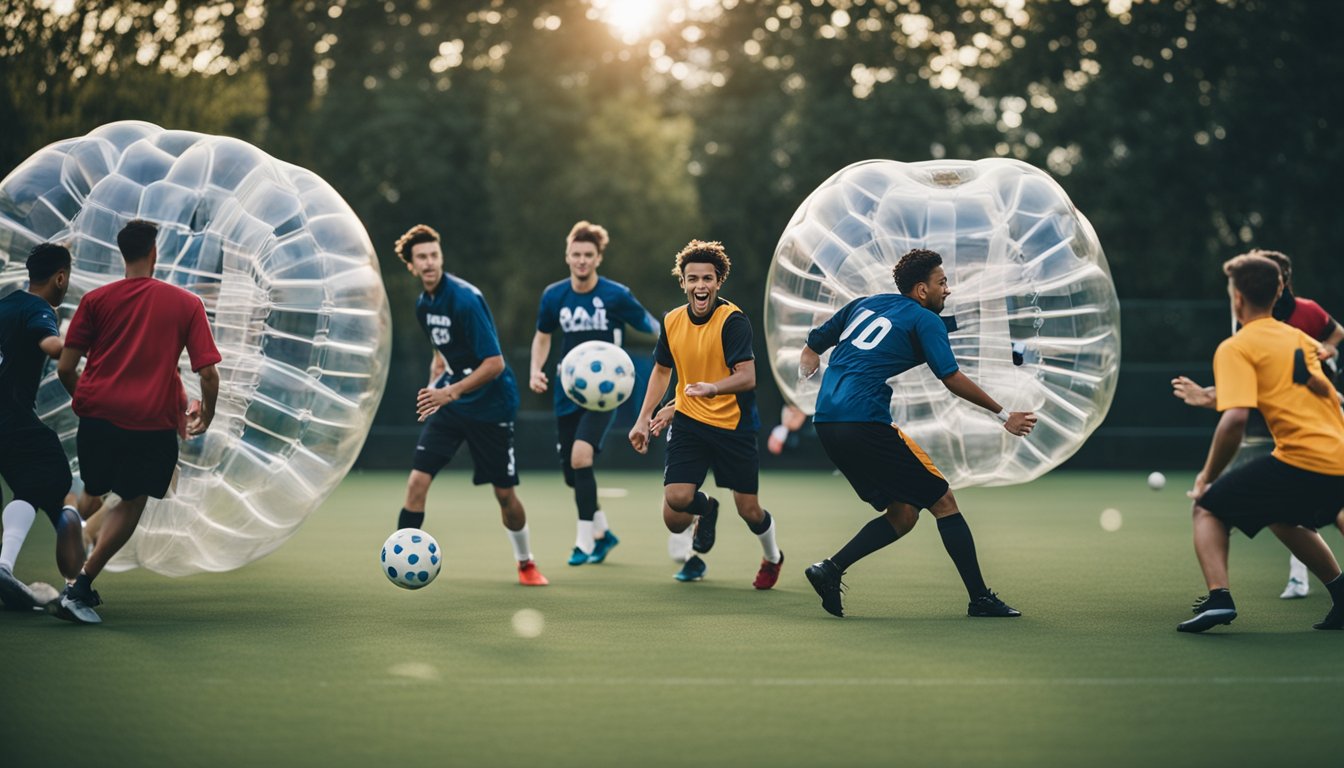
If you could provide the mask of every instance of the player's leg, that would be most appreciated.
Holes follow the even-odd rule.
[[[528,586],[545,586],[548,582],[537,568],[530,545],[530,535],[525,509],[515,490],[519,482],[516,466],[513,422],[499,423],[462,419],[461,424],[474,464],[473,483],[477,485],[490,484],[500,508],[502,522],[508,535],[518,567],[519,583]]]
[[[569,565],[580,565],[588,563],[595,550],[595,524],[594,520],[597,510],[597,487],[593,468],[594,452],[592,444],[581,440],[573,440],[570,445],[568,460],[574,482],[573,486],[578,517],[575,546],[569,561]]]
[[[760,505],[758,496],[759,486],[759,453],[755,433],[746,431],[722,431],[712,443],[714,450],[712,465],[716,484],[733,489],[735,505],[739,515],[762,546],[763,558],[753,583],[757,590],[771,589],[777,581],[784,557],[776,542],[776,527],[772,515]]]
[[[1290,555],[1290,570],[1287,584],[1280,596],[1281,599],[1294,599],[1306,597],[1309,593],[1308,569],[1306,565],[1294,555]]]
[[[9,421],[4,427],[4,444],[0,449],[0,471],[16,497],[0,509],[0,526],[4,527],[0,541],[0,600],[6,608],[31,610],[37,604],[31,589],[12,574],[15,564],[39,509],[45,511],[59,532],[64,496],[70,487],[71,477],[68,460],[55,433],[40,422],[34,414],[24,414]],[[73,578],[84,559],[77,526],[74,531],[76,555],[69,563],[59,557],[61,550],[58,537],[58,562],[67,578]]]
[[[412,461],[412,469],[408,477],[404,503],[398,515],[397,530],[408,528],[423,529],[429,489],[438,472],[449,463],[466,437],[448,409],[441,408],[429,417],[420,433]]]
[[[985,583],[978,561],[974,539],[967,521],[960,511],[954,496],[950,490],[929,508],[937,522],[939,533],[946,551],[953,562],[968,594],[968,617],[1020,617],[1020,612],[1003,602]]]
[[[586,508],[592,508],[591,526],[594,546],[588,562],[595,563],[604,562],[611,549],[619,543],[619,539],[610,530],[607,519],[598,502],[596,478],[593,474],[596,457],[601,453],[606,434],[615,418],[615,411],[583,411],[577,429],[570,457],[576,478],[576,502],[581,488],[584,495],[580,511]]]

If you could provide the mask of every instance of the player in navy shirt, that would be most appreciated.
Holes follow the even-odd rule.
[[[863,500],[885,514],[871,521],[835,555],[805,570],[826,611],[842,617],[841,576],[852,563],[896,541],[914,527],[921,509],[928,508],[937,520],[940,536],[970,595],[969,617],[1011,617],[1021,615],[998,598],[983,582],[971,532],[945,479],[920,447],[891,422],[889,378],[925,363],[952,393],[995,414],[1008,432],[1020,437],[1030,432],[1037,419],[1031,412],[1008,412],[959,370],[948,339],[947,327],[939,317],[950,291],[940,254],[916,248],[903,256],[892,272],[900,293],[869,296],[852,301],[809,335],[800,359],[800,373],[810,378],[820,367],[820,354],[834,347],[818,395],[813,424],[826,452]]]
[[[492,484],[519,566],[519,583],[532,587],[548,584],[532,558],[525,510],[515,491],[518,480],[514,451],[514,424],[519,400],[515,380],[503,357],[492,315],[481,293],[472,284],[444,272],[439,233],[426,225],[415,225],[396,242],[396,251],[411,273],[421,281],[423,291],[416,305],[416,316],[434,348],[429,385],[418,392],[417,410],[422,427],[397,528],[423,528],[428,490],[437,472],[445,466],[465,441],[475,465],[473,484]]]
[[[64,503],[72,481],[68,459],[55,432],[43,424],[33,409],[46,361],[58,358],[63,350],[55,308],[61,304],[68,289],[71,271],[71,255],[65,247],[45,242],[33,248],[27,259],[29,290],[13,292],[0,300],[0,474],[16,496],[0,513],[4,536],[0,548],[0,602],[12,609],[32,609],[38,602],[28,586],[13,576],[14,565],[39,508],[47,514],[57,532],[57,564],[66,579],[75,579],[85,561],[79,514]]]
[[[621,345],[625,325],[646,334],[657,335],[658,323],[625,286],[597,275],[609,237],[604,227],[583,220],[574,225],[566,239],[566,260],[571,275],[547,287],[541,297],[535,333],[531,348],[530,389],[543,394],[550,385],[544,369],[556,331],[563,334],[560,359],[580,343],[597,340]],[[597,489],[593,466],[596,455],[601,452],[604,438],[616,411],[588,411],[575,404],[557,385],[553,393],[558,435],[557,448],[566,484],[574,489],[578,518],[576,542],[568,562],[570,566],[602,562],[619,540],[611,531],[604,513],[598,508]]]

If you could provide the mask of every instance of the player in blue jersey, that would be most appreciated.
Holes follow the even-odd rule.
[[[64,246],[43,242],[32,249],[27,260],[29,290],[13,292],[0,300],[0,474],[16,496],[0,513],[4,533],[0,545],[0,600],[7,609],[22,610],[35,608],[38,602],[28,586],[13,576],[16,559],[40,508],[47,514],[57,532],[57,564],[68,581],[77,577],[85,559],[79,514],[64,503],[72,481],[68,459],[55,432],[43,424],[34,411],[36,396],[46,361],[59,358],[63,348],[55,308],[61,304],[70,284],[71,255]]]
[[[882,294],[855,299],[810,333],[800,359],[800,373],[808,378],[818,371],[821,353],[834,347],[818,395],[813,424],[826,452],[862,499],[884,514],[870,522],[834,556],[805,569],[827,612],[842,617],[841,577],[854,562],[896,541],[914,527],[921,509],[929,509],[937,520],[940,536],[963,581],[969,595],[969,617],[1015,617],[1021,614],[1001,601],[983,582],[971,532],[946,481],[920,447],[891,422],[889,378],[925,363],[951,393],[985,409],[999,419],[1007,431],[1016,436],[1028,435],[1037,420],[1033,412],[1008,412],[960,371],[950,346],[946,324],[938,317],[950,292],[940,254],[919,248],[904,255],[892,272],[899,294]]]
[[[465,441],[475,465],[473,484],[492,484],[518,562],[519,582],[529,587],[548,584],[533,560],[525,510],[515,491],[518,480],[514,451],[514,423],[519,402],[515,379],[503,357],[491,313],[480,291],[464,280],[444,272],[439,233],[426,225],[415,225],[396,241],[396,251],[411,273],[421,281],[423,291],[416,304],[416,316],[434,348],[428,386],[418,391],[417,413],[424,426],[418,441],[403,508],[398,518],[398,529],[423,527],[428,490],[435,476],[450,460]]]
[[[566,239],[566,260],[570,273],[568,278],[549,285],[542,294],[531,351],[530,389],[543,394],[550,384],[544,369],[556,331],[563,333],[560,359],[581,342],[600,340],[621,346],[625,325],[652,336],[658,333],[658,321],[641,305],[626,286],[597,275],[609,237],[604,227],[582,220],[574,225]],[[576,543],[568,561],[571,566],[602,562],[619,541],[599,507],[593,465],[616,411],[589,411],[578,406],[557,386],[553,394],[558,433],[557,448],[566,484],[574,489],[578,518]]]

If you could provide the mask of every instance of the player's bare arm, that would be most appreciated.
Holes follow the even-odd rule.
[[[538,330],[534,335],[531,348],[529,386],[532,391],[539,394],[547,391],[549,387],[549,381],[543,369],[550,352],[552,340],[552,335]]]
[[[666,392],[671,379],[671,368],[655,363],[649,377],[645,398],[640,411],[628,436],[631,445],[637,452],[642,454],[647,452],[652,415],[659,402]]]
[[[1212,386],[1205,387],[1184,376],[1179,376],[1172,379],[1173,395],[1193,407],[1200,407],[1212,409],[1216,408],[1216,389]]]
[[[1191,498],[1197,500],[1202,497],[1205,491],[1222,473],[1236,453],[1244,434],[1249,415],[1249,408],[1232,408],[1223,412],[1215,431],[1205,465],[1196,477],[1193,489],[1186,494]]]
[[[737,364],[730,375],[716,382],[699,382],[688,384],[685,389],[686,396],[694,397],[713,397],[719,395],[733,394],[754,390],[756,383],[754,360],[747,360]]]
[[[51,359],[59,360],[63,349],[63,343],[59,336],[48,336],[39,343],[39,349]]]
[[[484,359],[469,375],[457,383],[438,388],[427,387],[418,391],[417,408],[418,418],[422,421],[442,406],[452,402],[485,385],[499,376],[506,369],[502,355],[496,355]]]
[[[207,430],[214,417],[220,382],[220,377],[215,364],[201,368],[197,373],[200,379],[202,398],[190,404],[187,414],[188,419],[186,426],[187,434],[191,436],[199,436]]]
[[[84,351],[66,346],[61,351],[57,366],[57,372],[59,380],[70,396],[73,397],[79,378],[78,365],[79,361],[84,355]]]
[[[805,344],[800,355],[799,371],[800,375],[803,379],[809,379],[816,374],[820,366],[820,357],[819,353],[813,350]]]
[[[1004,413],[1002,406],[959,370],[941,380],[950,392],[967,401],[986,409],[1000,418],[1009,433],[1020,437],[1029,434],[1036,424],[1037,418],[1034,413],[1025,411]]]

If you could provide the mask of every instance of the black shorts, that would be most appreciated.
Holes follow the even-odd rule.
[[[176,430],[127,430],[102,419],[80,418],[77,436],[77,449],[81,475],[87,495],[100,496],[110,491],[127,500],[145,496],[162,499],[168,491],[178,460],[178,436]]]
[[[512,487],[519,484],[514,451],[514,422],[487,422],[464,417],[454,409],[441,407],[426,422],[419,437],[413,461],[413,469],[435,476],[451,460],[464,440],[467,444],[474,464],[473,485],[489,484],[498,487]]]
[[[615,417],[615,410],[602,412],[580,409],[573,413],[557,417],[557,451],[566,484],[573,487],[573,470],[569,462],[575,441],[583,441],[593,446],[595,456],[601,452],[605,436]]]
[[[1250,539],[1267,525],[1277,523],[1315,528],[1331,527],[1344,505],[1344,476],[1325,475],[1291,466],[1272,456],[1263,456],[1235,468],[1219,477],[1197,502],[1228,526],[1238,528]]]
[[[25,501],[50,514],[59,514],[73,482],[68,459],[55,432],[43,424],[33,411],[15,413],[8,417],[0,416],[0,474],[13,492],[16,499]],[[4,499],[0,496],[0,507]]]
[[[894,501],[909,504],[919,509],[929,508],[943,497],[949,489],[948,483],[921,448],[894,425],[888,424],[853,422],[821,422],[813,426],[829,458],[849,481],[859,497],[879,511],[886,511]]]
[[[689,482],[698,488],[703,484],[708,471],[712,468],[716,485],[741,493],[755,495],[759,488],[759,453],[755,431],[743,430],[728,430],[704,424],[677,412],[668,430],[665,458],[664,485]]]

